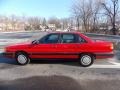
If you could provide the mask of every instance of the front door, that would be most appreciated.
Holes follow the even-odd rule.
[[[54,57],[58,58],[57,55],[58,51],[59,39],[60,34],[55,33],[57,34],[54,33],[52,33],[54,34],[50,34],[46,36],[39,40],[39,44],[33,45],[29,51],[31,52],[31,57],[34,58],[44,58],[42,59],[47,58],[49,59],[50,58],[56,58]]]

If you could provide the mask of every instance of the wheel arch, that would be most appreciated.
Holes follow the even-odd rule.
[[[21,50],[20,51],[16,51],[15,54],[15,58],[18,53],[22,53],[29,56],[30,55],[26,52]]]
[[[84,52],[79,54],[80,57],[85,54],[90,55],[94,57],[94,59],[96,59],[96,55],[94,53],[88,52]]]

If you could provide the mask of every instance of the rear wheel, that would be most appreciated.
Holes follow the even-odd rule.
[[[19,65],[27,65],[30,61],[30,59],[28,55],[24,53],[20,53],[22,52],[16,54],[16,60]]]
[[[88,67],[92,65],[94,63],[94,59],[93,55],[87,54],[82,54],[80,57],[79,61],[80,65],[84,67]]]

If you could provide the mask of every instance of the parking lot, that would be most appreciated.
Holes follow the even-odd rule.
[[[29,65],[25,66],[21,66],[17,65],[15,60],[7,58],[1,55],[0,56],[0,90],[20,90],[27,89],[31,90],[35,89],[42,90],[86,90],[119,90],[120,86],[119,87],[120,79],[120,66],[119,55],[119,51],[115,51],[116,56],[115,57],[110,59],[96,60],[94,64],[90,67],[86,68],[80,67],[80,65],[76,62],[55,61],[51,62],[52,61],[35,61],[33,60]],[[22,33],[12,33],[10,34],[6,33],[0,34],[0,40],[1,48],[0,50],[1,54],[4,50],[4,47],[9,44],[26,41],[30,40],[31,36],[35,38],[40,35],[40,38],[43,34],[36,32],[24,32]]]
[[[94,65],[88,68],[86,68],[80,67],[78,63],[76,62],[66,62],[62,61],[56,62],[50,62],[48,61],[44,62],[38,61],[32,61],[29,65],[25,66],[20,66],[16,64],[15,60],[11,59],[4,58],[0,59],[0,90],[18,90],[27,89],[31,90],[35,89],[40,90],[57,90],[55,89],[62,90],[104,90],[119,90],[120,76],[119,77],[120,71],[120,65],[110,63],[109,60],[97,61],[96,61]]]

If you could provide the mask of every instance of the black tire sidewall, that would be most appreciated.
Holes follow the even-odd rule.
[[[23,53],[18,53],[15,58],[18,64],[21,65],[28,65],[26,64],[30,63],[30,59],[28,55]],[[20,55],[24,55],[27,59],[26,63],[22,64],[18,61],[18,56]]]
[[[82,67],[87,67],[91,66],[94,62],[94,57],[92,55],[88,54],[82,54],[79,59],[79,62]],[[82,60],[83,55],[84,57],[86,55],[91,57],[91,63],[89,65],[85,65],[83,64],[81,58]]]

